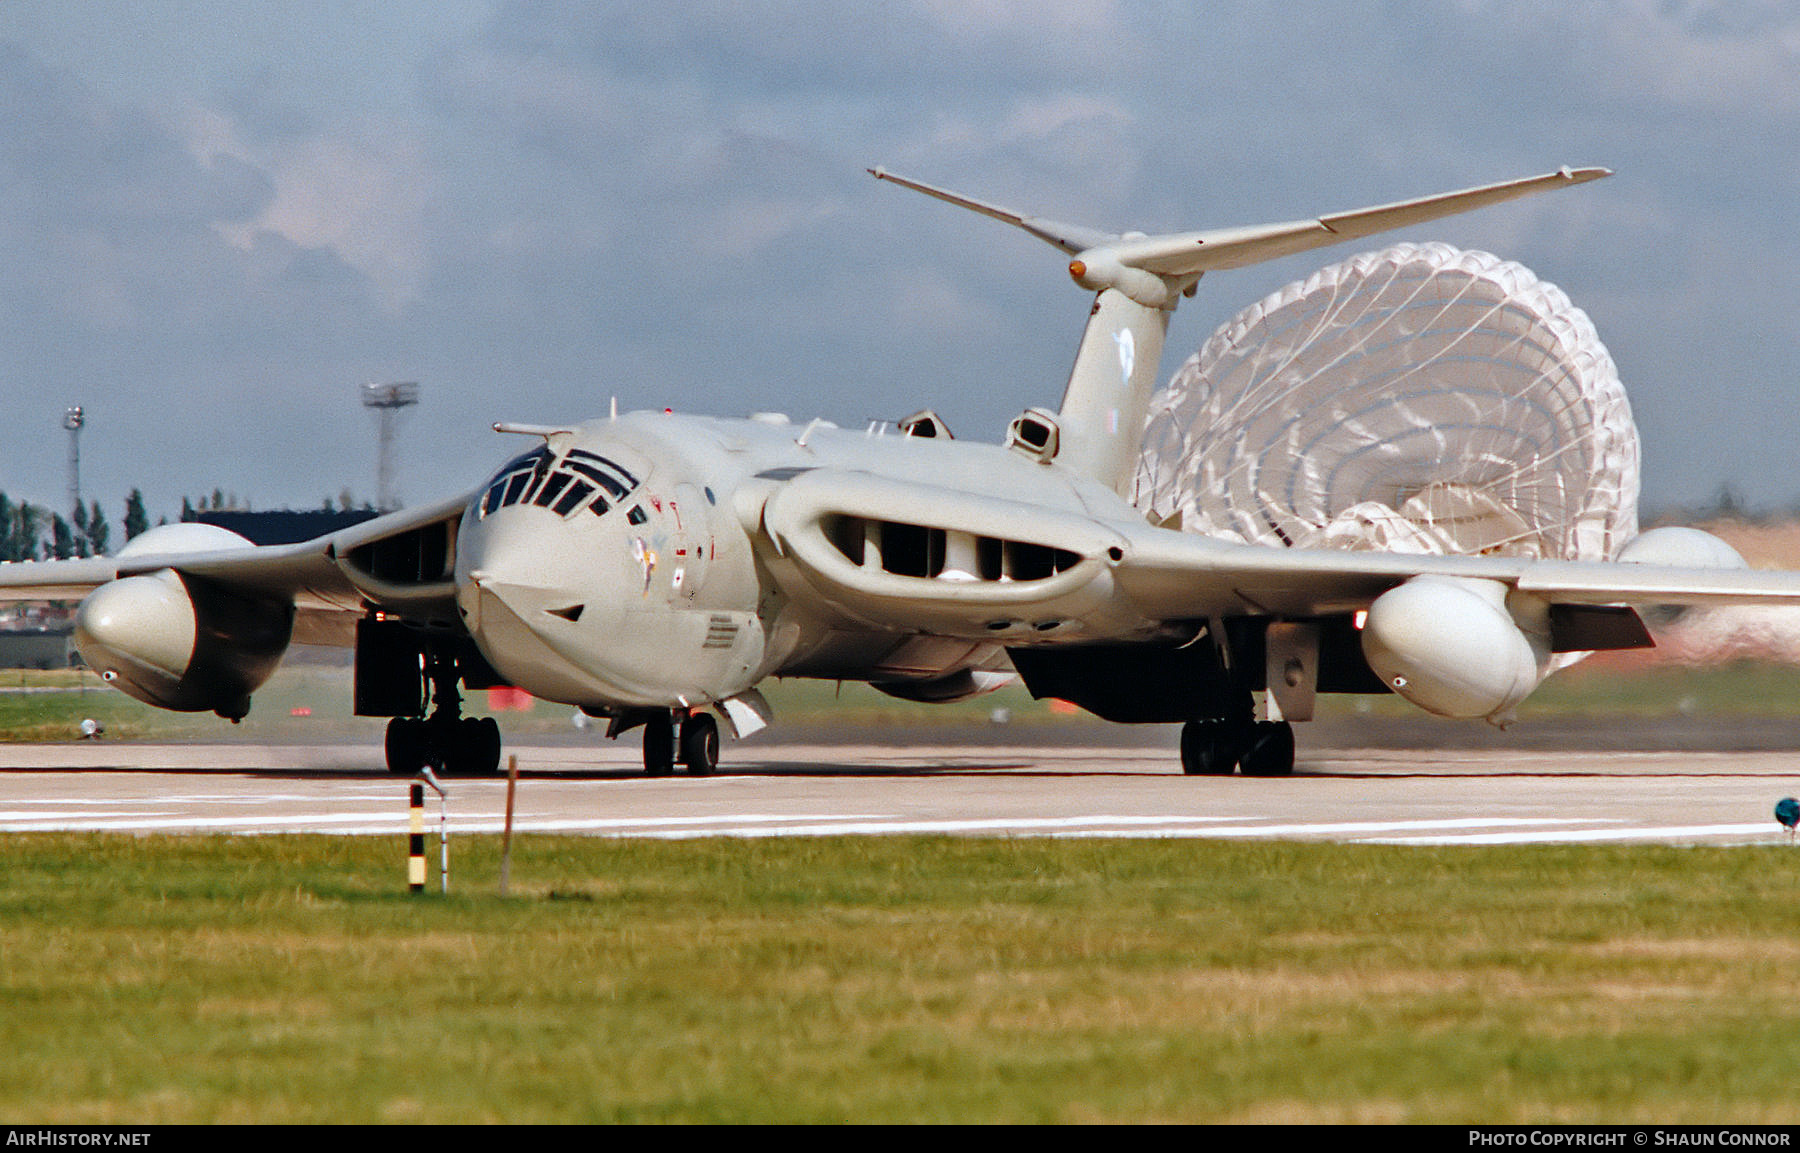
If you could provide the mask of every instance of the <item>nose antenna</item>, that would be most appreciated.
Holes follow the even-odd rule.
[[[491,426],[496,433],[531,435],[543,437],[547,440],[553,435],[573,433],[574,429],[565,426],[532,424],[528,423],[500,421]]]

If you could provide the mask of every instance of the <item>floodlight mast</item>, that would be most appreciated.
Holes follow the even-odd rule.
[[[391,511],[401,506],[395,486],[393,451],[398,416],[402,409],[418,404],[418,382],[370,383],[362,386],[362,405],[375,411],[378,419],[378,501],[381,511]]]
[[[71,406],[64,411],[63,426],[70,434],[68,461],[68,497],[69,507],[72,512],[81,509],[80,466],[79,437],[86,421],[83,406]]]

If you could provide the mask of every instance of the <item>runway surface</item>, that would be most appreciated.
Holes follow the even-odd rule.
[[[1772,815],[1777,800],[1800,793],[1800,754],[1777,752],[1651,752],[1372,750],[1303,750],[1294,776],[1282,779],[1186,778],[1167,749],[1010,747],[986,745],[759,745],[730,747],[727,766],[713,778],[644,778],[634,744],[520,746],[515,830],[656,838],[927,834],[987,836],[1257,838],[1405,844],[1636,843],[1781,844],[1789,839]],[[138,833],[403,835],[407,828],[407,782],[383,772],[379,749],[361,745],[137,744],[0,745],[0,831],[78,830]],[[507,788],[504,778],[448,780],[444,809],[451,834],[500,832]],[[430,826],[435,830],[440,806],[428,799]]]

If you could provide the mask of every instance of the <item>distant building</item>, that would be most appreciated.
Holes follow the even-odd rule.
[[[41,604],[19,604],[0,614],[0,668],[18,669],[23,668],[44,669],[67,668],[80,663],[72,639],[73,626],[71,614],[67,610]]]
[[[0,612],[0,668],[68,668],[81,663],[73,643],[72,608],[28,602]],[[196,520],[231,530],[262,546],[298,543],[350,527],[380,515],[372,510],[334,511],[321,510],[252,512],[239,510],[200,510]]]
[[[258,545],[278,545],[298,543],[341,530],[374,518],[379,513],[368,509],[347,511],[312,510],[306,511],[285,510],[258,512],[235,510],[201,510],[195,518],[201,523],[215,525],[240,534]]]

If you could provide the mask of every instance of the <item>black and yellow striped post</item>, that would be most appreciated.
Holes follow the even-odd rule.
[[[424,820],[423,811],[424,787],[422,783],[414,782],[410,789],[408,885],[410,894],[422,894],[425,887],[426,871],[424,843]]]

